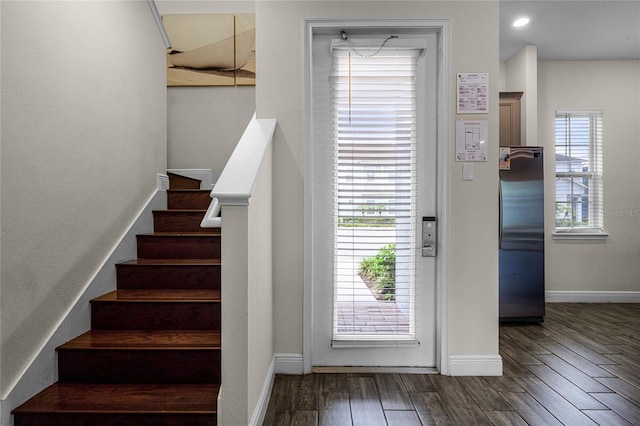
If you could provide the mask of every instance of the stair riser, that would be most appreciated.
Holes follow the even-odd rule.
[[[93,301],[91,307],[91,324],[93,329],[134,330],[218,330],[220,326],[220,303],[212,302],[192,302],[188,303],[182,302],[176,303],[166,302],[103,302]]]
[[[147,235],[137,235],[137,248],[138,258],[145,259],[220,259],[220,247],[221,241],[220,236],[169,236]]]
[[[205,214],[204,212],[188,212],[158,211],[153,212],[154,218],[154,228],[155,232],[174,232],[207,233],[211,232],[211,228],[203,228],[200,226]]]
[[[201,182],[199,179],[191,178],[185,176],[179,175],[172,173],[167,173],[171,189],[200,189]]]
[[[217,416],[215,413],[211,414],[201,414],[197,413],[189,414],[150,414],[146,413],[142,414],[133,413],[129,414],[122,414],[100,413],[93,414],[73,413],[44,413],[40,414],[24,414],[16,415],[14,425],[19,426],[119,426],[127,425],[146,426],[217,426]]]
[[[58,350],[59,382],[64,383],[163,383],[220,383],[220,351],[212,349],[206,350],[194,350],[190,349],[174,350],[92,350]]]
[[[220,277],[221,269],[219,265],[149,265],[127,264],[119,264],[117,267],[117,284],[119,289],[220,289]]]
[[[212,201],[209,191],[193,191],[171,190],[167,192],[167,203],[168,209],[196,209],[207,210]]]

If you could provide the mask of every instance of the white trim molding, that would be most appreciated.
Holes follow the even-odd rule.
[[[369,367],[348,367],[314,366],[311,372],[322,374],[326,373],[343,374],[423,374],[438,375],[439,373],[437,369],[433,367],[377,367],[373,366]]]
[[[295,353],[274,353],[275,367],[275,374],[301,375],[304,374],[303,359],[303,355]]]
[[[169,187],[169,179],[168,175],[159,173],[157,175],[157,182],[156,180],[157,186],[157,190],[160,190],[165,191],[170,188]]]
[[[147,0],[148,3],[155,21],[164,43],[166,49],[170,49],[172,46],[171,42],[158,10],[154,0]]]
[[[437,214],[439,222],[439,255],[436,259],[437,265],[436,291],[438,295],[436,326],[436,368],[444,375],[450,374],[449,337],[449,293],[449,227],[450,177],[451,169],[449,144],[450,140],[449,130],[452,117],[450,106],[450,60],[450,29],[451,23],[449,19],[364,19],[360,20],[346,19],[305,19],[304,84],[304,130],[305,146],[304,166],[303,263],[303,349],[302,368],[304,373],[311,373],[313,365],[313,288],[312,263],[314,255],[312,242],[314,238],[312,230],[313,206],[313,184],[314,159],[309,148],[313,141],[314,116],[312,111],[313,99],[312,84],[313,72],[312,53],[314,33],[328,29],[389,27],[394,28],[410,27],[419,28],[428,28],[439,32],[438,59],[437,151],[438,159],[437,177],[436,200]],[[500,374],[503,368],[499,358]]]
[[[545,291],[545,301],[551,303],[640,303],[640,291]]]
[[[454,376],[502,376],[503,372],[502,359],[500,355],[449,355],[449,375]]]
[[[267,371],[264,382],[253,413],[249,423],[250,426],[259,426],[263,424],[269,403],[275,376],[275,370],[276,356],[274,355]]]
[[[606,241],[609,235],[608,233],[604,232],[554,232],[551,237],[555,240],[579,240],[586,241],[590,240],[597,241]]]
[[[223,414],[222,412],[224,404],[223,390],[223,386],[221,384],[218,392],[216,416],[217,418],[217,424],[222,424]]]

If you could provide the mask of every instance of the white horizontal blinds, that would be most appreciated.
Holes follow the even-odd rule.
[[[583,111],[571,112],[561,111],[556,113],[555,126],[556,184],[556,227],[566,229],[592,229],[598,231],[603,229],[604,208],[603,203],[603,163],[602,154],[603,134],[602,111]]]
[[[416,169],[416,90],[415,81],[417,50],[393,51],[383,49],[371,57],[375,50],[359,50],[334,50],[331,80],[334,130],[334,262],[334,339],[409,339],[415,335],[414,314],[415,248]]]

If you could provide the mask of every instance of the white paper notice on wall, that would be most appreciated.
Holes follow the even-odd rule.
[[[457,114],[484,114],[488,113],[488,82],[489,80],[488,73],[457,73]]]
[[[465,120],[461,119],[456,121],[456,161],[487,161],[487,152],[488,120]]]

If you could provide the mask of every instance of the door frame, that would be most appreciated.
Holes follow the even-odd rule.
[[[449,277],[449,233],[450,129],[450,21],[446,19],[427,19],[413,20],[409,19],[361,20],[305,19],[304,66],[304,186],[303,251],[304,266],[303,279],[303,343],[302,351],[303,373],[310,373],[313,366],[312,354],[313,350],[313,242],[314,238],[312,225],[313,217],[313,149],[313,107],[314,103],[312,87],[313,79],[312,47],[314,34],[333,29],[340,30],[346,28],[417,28],[438,32],[437,133],[436,147],[437,155],[436,211],[438,219],[438,233],[439,237],[436,261],[436,367],[441,374],[448,375],[449,371],[448,324],[449,301],[448,297]]]

